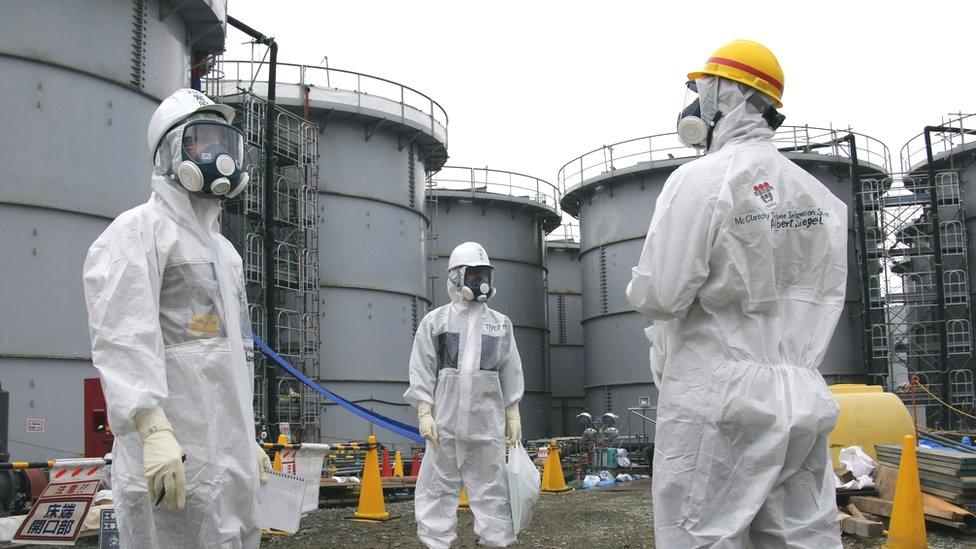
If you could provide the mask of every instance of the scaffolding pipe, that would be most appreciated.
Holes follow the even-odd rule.
[[[866,213],[863,202],[863,190],[859,172],[859,163],[857,154],[856,139],[853,133],[848,132],[847,136],[840,141],[846,141],[850,149],[851,167],[851,178],[854,203],[856,212],[858,245],[861,250],[859,265],[861,271],[862,315],[863,360],[865,369],[865,375],[872,371],[873,349],[873,343],[870,335],[872,323],[870,314],[871,308],[869,259],[868,254],[865,221]]]
[[[939,211],[939,192],[934,163],[931,140],[931,133],[941,131],[945,128],[927,125],[924,129],[924,139],[926,151],[927,163],[926,169],[930,187],[930,206],[931,210],[934,254],[934,262],[936,281],[937,302],[935,310],[937,324],[940,334],[940,358],[943,371],[941,392],[944,401],[949,402],[950,398],[949,394],[948,371],[949,365],[947,324],[945,320],[944,270],[941,237],[941,227]],[[943,411],[943,422],[947,427],[950,423],[950,415],[947,407]]]
[[[266,36],[228,14],[227,20],[229,24],[253,38],[256,42],[267,46],[270,53],[264,140],[265,163],[264,178],[265,265],[266,275],[265,280],[266,336],[271,347],[278,348],[276,315],[276,278],[274,260],[274,230],[275,222],[274,199],[274,178],[276,127],[276,75],[278,46],[274,38]],[[268,417],[268,430],[272,439],[276,441],[278,434],[278,420],[275,376],[269,375],[266,381]]]

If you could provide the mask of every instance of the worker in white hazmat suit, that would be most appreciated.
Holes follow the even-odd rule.
[[[415,491],[415,509],[419,538],[428,548],[447,548],[455,538],[456,515],[461,487],[466,489],[474,520],[474,529],[484,546],[505,547],[515,542],[505,468],[507,446],[521,440],[521,425],[518,404],[523,395],[524,384],[520,359],[511,322],[506,316],[491,309],[485,302],[497,292],[491,281],[492,269],[487,253],[479,243],[467,242],[456,247],[450,257],[447,289],[451,302],[428,313],[420,323],[415,338],[409,366],[410,387],[403,397],[417,409],[420,433],[428,440]]]
[[[234,110],[214,103],[196,90],[179,90],[162,102],[149,123],[149,153],[155,164],[148,202],[121,214],[90,247],[83,270],[94,365],[100,372],[114,434],[113,492],[122,548],[258,547],[261,538],[256,522],[258,487],[269,457],[255,442],[252,406],[253,354],[241,258],[219,231],[220,198],[239,194],[248,181],[242,167],[243,143],[241,133],[230,125]]]
[[[771,140],[782,119],[775,108],[781,106],[782,72],[773,54],[755,42],[736,41],[715,53],[703,71],[689,75],[698,93],[698,105],[684,110],[678,130],[686,144],[704,148],[707,154],[673,172],[658,198],[639,263],[634,267],[626,295],[635,309],[655,319],[650,329],[652,377],[659,390],[653,471],[655,541],[663,547],[841,548],[828,439],[839,410],[818,369],[844,305],[847,257],[847,213],[845,205],[812,176],[780,154]]]

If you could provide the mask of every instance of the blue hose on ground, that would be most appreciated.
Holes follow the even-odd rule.
[[[343,408],[369,422],[420,444],[426,442],[420,435],[417,428],[383,416],[347,400],[323,387],[310,378],[306,376],[274,351],[260,337],[254,336],[254,342],[266,356],[295,378],[314,391],[324,396]]]

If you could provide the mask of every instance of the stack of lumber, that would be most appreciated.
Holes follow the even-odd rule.
[[[874,472],[874,479],[878,489],[879,497],[857,496],[849,498],[850,507],[855,507],[869,518],[876,517],[890,517],[893,509],[898,475],[898,469],[884,465],[879,465]],[[966,533],[973,533],[976,528],[976,517],[966,509],[945,501],[935,496],[922,492],[922,500],[923,512],[928,523],[950,527]],[[852,533],[862,536],[864,526],[858,526],[858,530]],[[844,531],[849,532],[845,527]]]
[[[971,510],[976,509],[976,453],[967,453],[954,450],[917,447],[917,455],[920,480],[922,491]],[[899,465],[902,447],[894,445],[876,445],[879,464],[896,469]]]
[[[883,523],[867,518],[853,503],[843,508],[839,509],[839,518],[842,532],[866,539],[877,538],[881,536],[883,532]]]

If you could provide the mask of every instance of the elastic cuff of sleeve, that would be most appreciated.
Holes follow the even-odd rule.
[[[149,410],[145,410],[137,414],[133,421],[142,438],[144,439],[151,434],[162,431],[168,431],[172,432],[172,426],[161,408],[154,408]]]

